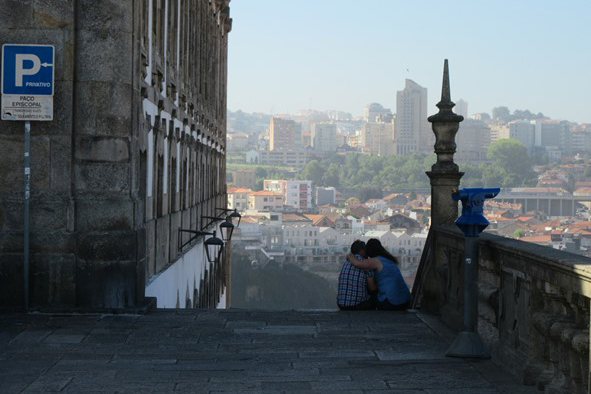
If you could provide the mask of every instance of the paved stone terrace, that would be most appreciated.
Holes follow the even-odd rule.
[[[199,311],[158,310],[146,315],[76,315],[10,314],[0,315],[0,393],[37,393],[56,392],[79,393],[213,393],[218,392],[303,393],[308,392],[430,394],[456,393],[461,394],[532,393],[537,391],[520,385],[489,361],[468,361],[443,357],[448,344],[434,330],[443,333],[446,340],[453,339],[434,319],[413,312],[377,312],[297,311],[276,312],[231,310]]]

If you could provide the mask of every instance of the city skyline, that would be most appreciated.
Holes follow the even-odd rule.
[[[351,0],[291,1],[250,0],[232,2],[233,32],[229,46],[229,68],[228,109],[235,111],[294,114],[303,109],[340,110],[359,116],[366,105],[377,102],[388,108],[396,108],[396,92],[403,89],[407,78],[428,89],[428,114],[435,114],[440,92],[443,60],[449,58],[453,101],[466,100],[469,114],[488,112],[498,106],[543,113],[548,117],[580,123],[591,123],[591,112],[587,92],[591,91],[591,77],[587,68],[591,62],[591,26],[584,20],[591,12],[591,3],[576,0],[565,7],[556,2],[520,2],[498,1],[492,6],[479,2],[457,1],[445,4],[433,1],[411,2],[377,0],[370,3]]]

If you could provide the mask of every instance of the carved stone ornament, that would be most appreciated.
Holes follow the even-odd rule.
[[[445,58],[441,100],[437,105],[439,109],[438,113],[429,117],[428,121],[432,123],[432,129],[436,138],[434,149],[437,156],[437,161],[432,167],[433,172],[458,172],[458,167],[453,160],[453,156],[456,151],[455,136],[459,128],[459,123],[464,120],[463,116],[455,114],[451,109],[456,105],[451,100],[448,64],[448,60]]]

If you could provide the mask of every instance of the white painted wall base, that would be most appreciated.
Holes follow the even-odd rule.
[[[184,254],[181,258],[165,270],[159,274],[154,276],[146,286],[145,295],[149,297],[157,297],[157,308],[186,308],[187,300],[190,300],[189,304],[193,305],[195,295],[206,268],[210,265],[206,258],[203,243],[198,243]],[[217,308],[225,308],[226,302],[225,288]]]

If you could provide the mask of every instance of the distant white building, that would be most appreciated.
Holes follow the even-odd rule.
[[[405,89],[397,92],[396,117],[394,131],[394,144],[395,154],[404,155],[417,151],[427,151],[432,152],[435,139],[429,123],[427,120],[428,100],[427,89],[419,85],[410,79],[405,79]]]
[[[365,220],[356,218],[350,215],[345,218],[350,221],[351,225],[351,233],[355,235],[362,235],[365,231],[365,226],[364,221]]]
[[[246,216],[246,215],[241,218],[240,226],[235,230],[235,234],[233,233],[232,241],[235,243],[241,243],[250,244],[261,245],[262,233],[262,229],[257,216]]]
[[[575,152],[587,152],[591,151],[591,131],[580,131],[572,133],[571,138],[573,150]]]
[[[228,151],[244,150],[248,147],[249,141],[249,135],[241,133],[236,133],[232,134],[227,134],[227,145],[226,147]]]
[[[508,124],[509,128],[509,138],[515,139],[523,144],[528,149],[528,153],[532,154],[531,153],[535,145],[535,124],[529,121],[522,120],[518,121],[513,121]]]
[[[282,194],[284,197],[284,204],[299,211],[306,211],[312,209],[312,181],[306,180],[264,180],[264,189],[270,191]]]
[[[363,152],[366,153],[382,156],[387,156],[396,153],[394,149],[394,121],[384,122],[380,122],[372,121],[364,124],[360,132],[361,144]]]
[[[228,204],[227,209],[236,209],[242,212],[248,209],[248,197],[252,190],[245,188],[229,188],[227,190]]]
[[[487,151],[491,141],[491,130],[489,126],[482,121],[471,119],[465,119],[460,125],[456,136],[457,152],[456,157],[458,161],[465,162],[481,162],[487,160]]]
[[[427,232],[416,233],[411,235],[403,231],[393,231],[374,230],[367,231],[361,239],[366,241],[372,238],[379,239],[382,245],[392,254],[399,259],[401,270],[409,276],[414,275],[418,266],[426,240]]]
[[[343,234],[332,228],[328,227],[319,227],[318,235],[319,237],[319,246],[322,253],[330,253],[345,254],[350,253],[350,246],[358,237],[352,234]]]
[[[314,254],[314,250],[318,248],[320,244],[320,241],[318,236],[319,228],[310,224],[299,224],[287,225],[283,224],[283,233],[284,245],[286,249],[291,249],[292,254],[297,254],[310,255]]]
[[[364,225],[366,232],[369,231],[390,231],[390,223],[388,222],[383,222],[375,220],[364,220]]]
[[[468,119],[468,103],[462,99],[458,99],[455,104],[454,111],[455,113],[464,117],[464,119]]]
[[[363,120],[366,122],[374,122],[378,119],[391,119],[393,115],[390,109],[384,108],[381,104],[377,103],[372,103],[363,108]]]
[[[383,199],[377,199],[373,198],[366,201],[365,204],[369,209],[374,210],[385,210],[388,205],[387,204]]]
[[[246,162],[248,163],[283,166],[298,167],[303,167],[309,162],[310,152],[306,150],[295,150],[277,150],[273,151],[263,150],[252,150],[246,152]]]
[[[264,191],[253,192],[248,195],[248,210],[253,212],[266,211],[275,211],[280,212],[283,208],[285,202],[282,194],[266,190],[262,190]]]
[[[336,151],[337,146],[336,137],[336,125],[332,123],[313,123],[311,129],[311,145],[314,150],[324,152],[332,152]]]
[[[342,240],[343,236],[339,232],[334,229],[330,227],[319,227],[319,233],[318,231],[320,243],[321,246],[331,245],[335,245],[338,243],[343,243]]]
[[[406,271],[414,270],[415,272],[418,266],[423,249],[426,241],[427,233],[425,232],[417,233],[410,235],[405,232],[393,232],[398,235],[394,253],[400,260],[402,270],[408,270]]]
[[[397,238],[395,234],[390,231],[380,230],[372,230],[366,232],[362,238],[366,242],[370,239],[374,238],[380,240],[381,244],[388,250],[392,252],[396,244]]]

